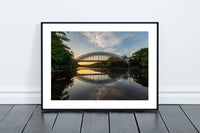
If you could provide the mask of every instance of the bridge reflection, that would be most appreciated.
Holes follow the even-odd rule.
[[[122,75],[122,72],[117,70],[118,71],[109,70],[111,69],[101,68],[92,68],[82,67],[84,68],[79,68],[77,71],[76,78],[84,82],[94,84],[108,84],[116,81],[119,80]],[[128,74],[127,68],[126,71],[125,70],[124,74]]]
[[[98,84],[106,84],[114,82],[120,79],[120,76],[117,76],[117,74],[115,78],[111,78],[106,74],[80,74],[76,76],[76,78],[82,81],[87,83]]]

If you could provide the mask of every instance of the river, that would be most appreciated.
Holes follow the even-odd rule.
[[[107,68],[98,67],[94,68],[86,67],[79,67],[73,72],[57,72],[52,74],[52,78],[51,85],[52,85],[51,92],[51,99],[54,100],[148,100],[148,73],[147,69],[131,68],[121,68],[117,67]]]

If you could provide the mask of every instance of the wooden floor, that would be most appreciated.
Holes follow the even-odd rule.
[[[120,111],[110,111],[106,110],[96,111],[73,111],[46,113],[42,113],[40,105],[0,105],[0,133],[51,133],[49,132],[58,133],[170,133],[196,133],[200,132],[200,105],[159,105],[159,111],[143,112],[133,112],[132,110]]]

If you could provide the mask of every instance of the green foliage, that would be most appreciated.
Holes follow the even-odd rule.
[[[127,60],[128,57],[126,55],[122,55],[124,56],[121,56],[123,60]]]
[[[109,67],[108,63],[106,62],[99,62],[89,65],[89,67]]]
[[[66,42],[71,40],[70,39],[66,37],[66,33],[64,32],[51,32],[51,61],[52,65],[51,66],[52,70],[68,70],[72,68],[73,58],[73,54],[71,50],[70,52],[70,48],[65,44],[64,45],[65,40]]]
[[[143,48],[138,51],[132,54],[132,57],[129,58],[129,62],[131,66],[138,66],[147,68],[148,66],[148,48]]]
[[[119,61],[120,59],[116,57],[112,56],[107,59],[108,63],[108,66],[124,66],[124,67],[128,65],[122,61]],[[114,62],[113,63],[113,61],[114,61]],[[115,62],[116,61],[118,62]]]

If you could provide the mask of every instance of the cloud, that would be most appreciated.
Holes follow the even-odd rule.
[[[111,32],[82,32],[82,33],[86,38],[87,36],[87,41],[88,41],[93,44],[97,46],[97,47],[104,48],[112,47],[113,46],[118,45],[125,39],[130,37],[134,35],[134,34],[129,33]]]
[[[134,49],[133,51],[131,51],[130,55],[132,56],[133,53],[135,53]]]
[[[107,48],[103,50],[106,52],[111,52],[111,53],[115,51],[115,49],[113,48]]]
[[[117,49],[111,48],[107,48],[103,50],[106,52],[115,53],[115,54],[120,55],[120,53],[115,51]]]

